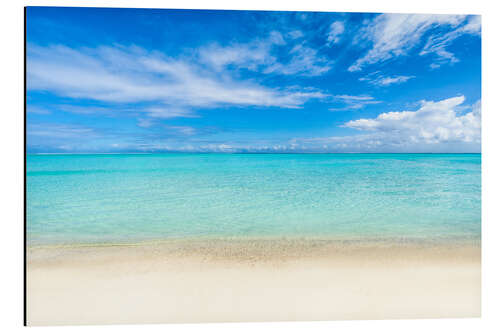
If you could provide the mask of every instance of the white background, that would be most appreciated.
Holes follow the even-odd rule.
[[[96,332],[158,332],[167,330],[171,332],[253,332],[257,331],[316,332],[432,332],[500,332],[500,287],[500,230],[499,226],[500,186],[500,115],[500,92],[498,87],[500,52],[500,10],[495,1],[429,0],[405,1],[397,0],[369,0],[321,1],[271,0],[233,1],[212,0],[208,1],[181,0],[162,1],[144,0],[46,1],[4,1],[0,9],[1,36],[0,41],[0,98],[0,188],[1,192],[0,203],[0,327],[3,332],[34,330],[38,332],[82,332],[90,330]],[[25,5],[54,6],[133,7],[160,8],[246,9],[368,12],[482,14],[483,68],[482,113],[483,121],[482,139],[483,185],[483,298],[481,319],[398,320],[384,321],[358,321],[216,324],[103,326],[22,328],[23,302],[23,9]]]

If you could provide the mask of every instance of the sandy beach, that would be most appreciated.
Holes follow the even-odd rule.
[[[481,261],[480,243],[469,242],[429,243],[390,241],[364,241],[305,239],[197,239],[193,240],[176,240],[126,245],[107,245],[51,247],[28,247],[27,288],[27,311],[28,325],[159,323],[315,320],[383,319],[459,317],[480,317]]]

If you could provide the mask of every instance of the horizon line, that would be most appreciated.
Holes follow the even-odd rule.
[[[142,155],[165,154],[228,154],[226,155],[235,154],[292,154],[296,155],[319,154],[375,154],[373,155],[380,154],[482,154],[482,152],[207,152],[195,151],[191,152],[181,151],[168,151],[166,152],[67,152],[55,152],[33,153],[26,153],[26,155]]]

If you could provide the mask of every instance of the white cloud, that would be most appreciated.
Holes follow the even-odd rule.
[[[194,135],[196,133],[196,129],[192,127],[188,126],[164,126],[164,128],[177,134],[180,134],[188,136]]]
[[[65,105],[60,105],[56,106],[56,108],[62,111],[77,114],[94,114],[98,113],[103,114],[107,113],[109,114],[112,112],[109,108],[97,106],[80,106],[76,105],[64,104]],[[129,110],[127,109],[127,111],[131,111]]]
[[[347,122],[344,126],[360,130],[380,133],[390,136],[396,135],[401,143],[407,142],[420,143],[463,142],[480,143],[481,113],[480,104],[476,104],[470,112],[462,115],[458,114],[456,110],[457,106],[463,103],[465,99],[463,95],[436,102],[430,101],[423,101],[420,108],[415,111],[389,112],[380,114],[378,117],[369,119],[360,119]]]
[[[372,96],[362,95],[358,96],[352,95],[347,95],[334,95],[332,99],[340,101],[344,106],[336,108],[331,108],[328,110],[333,111],[358,110],[362,108],[367,105],[374,104],[378,104],[382,102],[375,100]]]
[[[146,118],[139,118],[137,124],[137,126],[144,128],[148,128],[153,126],[155,123],[152,119]]]
[[[461,32],[475,34],[480,34],[481,32],[481,16],[477,15],[472,15],[474,16],[470,16],[468,21],[467,24],[460,28]]]
[[[300,38],[304,36],[303,32],[300,30],[294,30],[288,33],[288,34],[292,39],[296,39]]]
[[[40,107],[31,105],[27,105],[27,113],[42,115],[46,115],[51,114],[51,111],[43,107]]]
[[[29,137],[42,137],[58,139],[66,139],[88,137],[97,135],[96,134],[95,130],[91,128],[76,125],[66,124],[61,124],[44,123],[40,124],[32,124],[28,125],[27,133]]]
[[[411,79],[416,77],[415,76],[397,75],[393,76],[373,75],[369,75],[358,79],[361,81],[365,81],[371,84],[378,86],[388,86],[394,84],[398,84],[406,82]]]
[[[217,44],[212,44],[202,48],[198,51],[201,62],[207,64],[217,71],[222,71],[226,69],[226,66],[232,65],[238,68],[245,68],[256,71],[260,69],[264,66],[268,66],[276,62],[276,58],[271,55],[271,49],[276,45],[283,45],[284,41],[282,35],[278,33],[263,40],[257,40],[247,43],[236,43],[226,46],[221,46]]]
[[[333,97],[338,98],[345,100],[354,101],[364,101],[373,100],[373,97],[364,95],[360,96],[348,95],[343,94],[345,95],[336,95]]]
[[[236,81],[227,73],[214,73],[186,60],[170,58],[159,52],[149,52],[136,47],[101,47],[93,49],[74,49],[64,46],[53,46],[43,47],[29,44],[27,62],[27,85],[30,90],[48,91],[65,97],[89,99],[97,101],[122,103],[157,102],[165,105],[185,108],[194,107],[210,107],[227,105],[248,106],[271,106],[287,108],[298,108],[311,98],[324,98],[326,95],[318,91],[291,89],[274,89],[262,86],[250,81]]]
[[[348,71],[356,71],[360,70],[367,65],[387,60],[391,58],[405,55],[416,46],[420,43],[421,39],[427,31],[438,26],[446,26],[455,28],[461,25],[466,19],[466,15],[434,15],[412,14],[381,14],[366,25],[361,31],[361,38],[370,42],[372,46],[364,56],[358,59],[349,67]],[[477,29],[477,22],[473,22],[471,25],[464,29],[459,28],[457,33],[470,33],[471,30]]]
[[[291,60],[287,63],[283,64],[283,63],[276,62],[264,69],[263,73],[276,73],[286,75],[318,76],[328,72],[331,68],[331,61],[324,57],[318,55],[318,51],[302,44],[297,44],[290,50]]]
[[[197,151],[216,152],[235,152],[239,150],[239,148],[236,148],[229,144],[224,143],[222,144],[214,144],[202,145],[196,149]]]
[[[274,30],[267,39],[257,40],[246,43],[236,43],[226,46],[222,46],[215,44],[199,49],[200,62],[207,64],[216,71],[221,72],[232,66],[238,69],[247,69],[253,71],[257,71],[268,74],[312,76],[322,75],[331,69],[331,61],[324,57],[319,55],[316,49],[305,46],[304,43],[296,44],[291,47],[287,45],[282,34]],[[281,47],[290,57],[289,61],[283,62],[279,62],[273,54],[276,47]],[[295,30],[286,35],[292,39],[296,39],[302,37],[303,33],[299,30]]]
[[[300,144],[303,149],[326,149],[332,151],[363,152],[481,152],[481,101],[477,102],[471,106],[461,107],[465,99],[463,95],[439,101],[422,101],[419,109],[415,111],[387,112],[381,114],[375,118],[366,118],[350,121],[342,126],[358,130],[362,133],[353,135],[316,138],[298,138],[290,141],[294,144]]]
[[[445,34],[440,35],[436,34],[429,37],[425,45],[418,55],[424,55],[435,54],[436,60],[430,66],[432,69],[437,68],[446,63],[450,63],[452,64],[458,62],[459,60],[454,54],[447,50],[447,47],[456,39],[465,34],[479,35],[481,30],[481,20],[480,16],[471,16],[465,24],[456,29]]]
[[[327,40],[329,45],[338,43],[340,41],[340,37],[344,32],[345,28],[344,26],[344,22],[338,21],[334,21],[330,26],[330,28],[327,36]]]
[[[192,110],[175,107],[150,107],[145,110],[150,117],[155,118],[167,119],[180,117],[185,118],[196,118],[198,117]]]
[[[282,34],[278,31],[272,31],[270,34],[269,39],[272,44],[281,45],[287,44],[286,43]]]

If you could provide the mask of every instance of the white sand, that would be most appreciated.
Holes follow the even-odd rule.
[[[197,322],[373,319],[433,318],[448,317],[480,317],[480,245],[430,245],[299,240],[293,241],[252,241],[199,241],[177,241],[136,246],[72,247],[64,248],[30,248],[28,252],[27,316],[29,325],[51,325]]]

